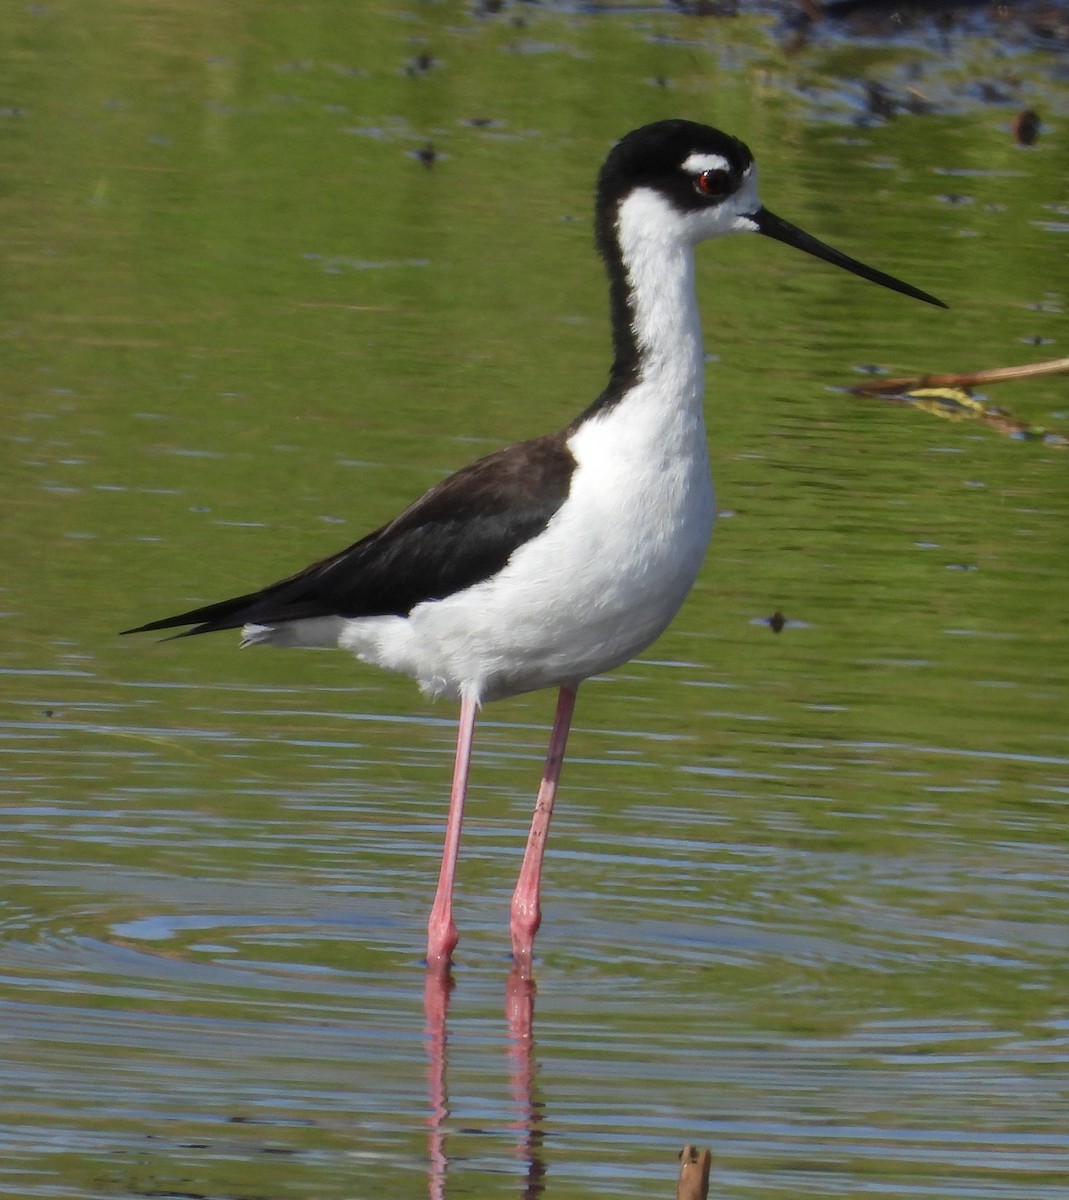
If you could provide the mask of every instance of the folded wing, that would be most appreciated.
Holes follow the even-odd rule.
[[[262,589],[141,625],[126,634],[189,626],[180,637],[240,627],[249,623],[267,625],[327,616],[354,618],[387,615],[406,616],[418,603],[441,599],[482,582],[504,567],[515,550],[543,530],[566,497],[575,463],[563,434],[555,434],[514,445],[476,461],[430,489],[391,522],[334,555]]]

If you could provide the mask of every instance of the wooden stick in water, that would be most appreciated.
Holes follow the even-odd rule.
[[[707,1149],[699,1150],[687,1143],[680,1154],[681,1164],[677,1188],[676,1200],[708,1200],[709,1180],[711,1164],[711,1152]]]
[[[852,386],[848,390],[854,394],[877,394],[906,392],[918,388],[956,387],[965,388],[1065,372],[1069,372],[1069,357],[1018,366],[963,373],[938,373],[921,376],[889,379],[874,379]]]

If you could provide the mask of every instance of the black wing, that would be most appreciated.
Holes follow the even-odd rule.
[[[542,531],[567,496],[575,463],[562,432],[507,447],[473,463],[431,488],[394,520],[340,552],[263,589],[123,631],[133,633],[193,625],[179,637],[239,627],[247,623],[268,624],[327,616],[355,617],[408,614],[418,603],[448,596],[481,582],[503,568],[517,548]]]

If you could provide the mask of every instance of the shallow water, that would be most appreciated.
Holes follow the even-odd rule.
[[[941,58],[922,43],[854,44],[823,37],[789,57],[763,20],[692,22],[647,7],[596,16],[515,7],[491,20],[453,3],[388,8],[371,15],[320,1],[301,6],[26,8],[6,49],[3,339],[6,357],[0,739],[5,826],[0,955],[0,1190],[12,1196],[668,1196],[684,1140],[713,1147],[714,1194],[762,1197],[893,1195],[1048,1200],[1065,1194],[1069,971],[1066,460],[1058,448],[844,394],[863,373],[972,369],[1064,355],[1065,95],[1056,57],[1012,48],[1024,99],[1041,98],[1049,128],[1032,151],[1012,144],[1009,106],[970,101],[969,81],[1006,72],[1005,50],[980,33]],[[589,187],[606,145],[626,128],[673,113],[717,122],[746,138],[760,158],[768,206],[847,250],[947,299],[950,313],[931,311],[753,238],[701,249],[699,275],[710,354],[710,444],[723,516],[701,582],[674,626],[642,660],[582,690],[547,866],[535,996],[509,975],[507,911],[553,704],[544,693],[488,707],[479,730],[458,900],[462,940],[451,999],[424,987],[423,933],[439,859],[455,714],[338,654],[242,653],[225,637],[158,646],[115,630],[273,579],[345,544],[480,451],[563,424],[599,389],[606,363],[603,283],[589,244]],[[947,104],[885,123],[858,118],[859,79],[907,71]],[[1069,426],[1064,385],[1048,378],[990,396],[1037,426]]]

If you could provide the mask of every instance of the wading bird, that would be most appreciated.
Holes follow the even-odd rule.
[[[634,130],[614,145],[597,178],[595,215],[596,241],[608,273],[614,357],[606,386],[598,397],[563,429],[492,453],[439,482],[390,522],[338,553],[268,587],[140,626],[131,633],[191,625],[180,637],[242,627],[242,645],[339,647],[372,664],[413,676],[425,694],[459,700],[460,714],[453,782],[439,882],[428,925],[427,964],[447,965],[458,941],[452,899],[476,713],[487,702],[546,687],[559,688],[554,724],[523,862],[511,905],[511,939],[516,963],[529,964],[540,917],[540,880],[544,849],[578,687],[583,680],[622,665],[647,648],[668,626],[690,590],[705,554],[715,515],[703,413],[704,355],[694,279],[696,243],[730,233],[761,233],[912,298],[945,307],[932,296],[838,252],[764,209],[758,198],[755,161],[742,141],[702,124],[669,119]]]

